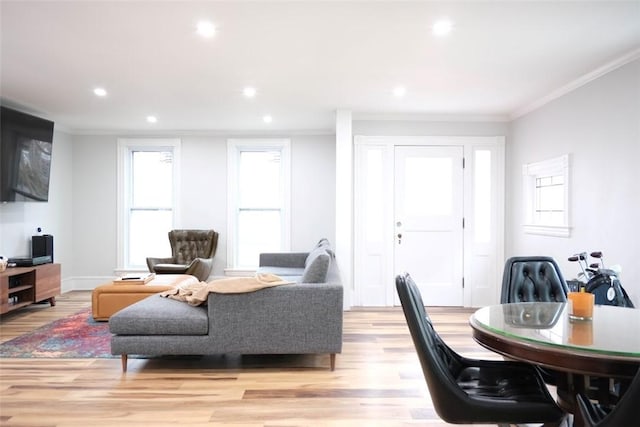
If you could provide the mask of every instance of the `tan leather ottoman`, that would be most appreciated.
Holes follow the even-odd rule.
[[[92,293],[92,312],[94,320],[103,321],[109,320],[110,316],[120,310],[149,296],[163,291],[168,290],[180,285],[186,285],[200,282],[195,276],[183,274],[164,274],[160,275],[156,275],[155,278],[146,284],[107,283],[99,286],[94,289]]]

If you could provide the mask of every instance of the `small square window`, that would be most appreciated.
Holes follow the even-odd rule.
[[[570,233],[569,216],[569,155],[564,155],[559,157],[540,162],[523,165],[523,175],[525,202],[525,215],[524,228],[526,233],[565,237],[569,237]]]

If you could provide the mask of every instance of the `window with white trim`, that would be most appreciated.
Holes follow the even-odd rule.
[[[168,239],[168,232],[173,229],[176,222],[177,178],[177,161],[179,157],[180,140],[170,139],[118,139],[118,262],[122,270],[147,270],[146,257],[171,257],[171,251]]]
[[[290,143],[288,139],[229,139],[228,144],[228,205],[229,209],[228,222],[228,267],[232,270],[254,269],[258,266],[259,254],[263,252],[279,252],[289,250],[290,206]]]
[[[523,165],[524,194],[526,199],[526,207],[524,227],[526,233],[565,237],[570,236],[569,211],[569,155],[564,155],[559,157],[540,162],[532,163]]]

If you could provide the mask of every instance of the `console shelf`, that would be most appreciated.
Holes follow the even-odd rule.
[[[9,268],[0,274],[0,314],[4,314],[11,311],[24,307],[37,302],[48,300],[51,306],[55,306],[55,297],[60,294],[61,272],[60,264],[44,264],[39,266]]]

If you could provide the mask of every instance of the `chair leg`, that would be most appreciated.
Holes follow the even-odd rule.
[[[330,356],[330,367],[331,371],[334,371],[335,369],[336,355],[335,353],[331,353]]]
[[[122,369],[123,373],[126,373],[127,371],[127,364],[128,356],[127,354],[123,354],[121,355]]]

